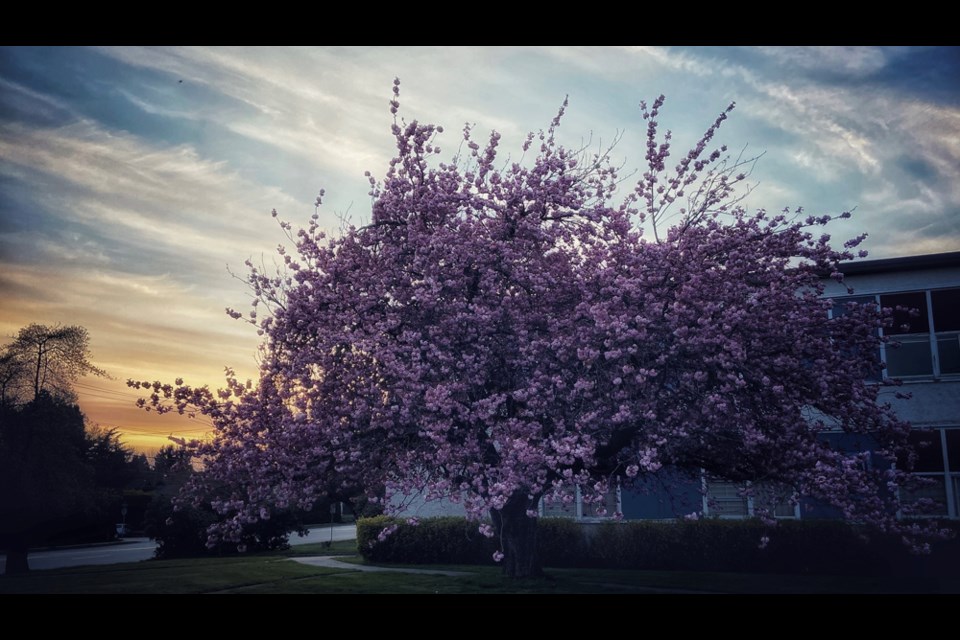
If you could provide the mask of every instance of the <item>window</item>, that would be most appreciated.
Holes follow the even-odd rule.
[[[612,486],[605,495],[602,504],[585,502],[581,491],[578,486],[564,488],[571,494],[572,499],[568,502],[556,501],[550,501],[545,498],[540,501],[540,515],[546,517],[567,517],[585,521],[589,521],[614,518],[615,514],[622,512],[620,486]]]
[[[540,515],[547,517],[562,517],[577,518],[579,509],[579,491],[574,491],[572,498],[569,502],[558,500],[549,500],[545,498],[541,499],[540,506]]]
[[[960,289],[931,291],[932,307],[932,323],[934,328],[939,369],[940,374],[960,374]]]
[[[858,296],[835,299],[832,311],[832,317],[837,318],[845,315],[850,312],[848,306],[851,302],[857,305],[872,304],[876,310],[876,296]],[[881,372],[878,366],[866,373],[865,377],[868,381],[881,382]],[[876,364],[882,362],[880,349],[878,345],[873,351],[873,360]],[[880,337],[879,331],[874,330],[872,335],[876,338]]]
[[[710,479],[707,483],[707,490],[704,503],[704,515],[732,518],[746,518],[750,512],[748,498],[740,492],[740,487],[735,483]]]
[[[725,518],[746,518],[759,514],[762,508],[768,510],[775,518],[799,518],[799,506],[790,503],[788,490],[771,484],[757,483],[753,484],[747,483],[748,491],[740,490],[744,485],[722,480],[706,478],[703,511],[705,516]]]
[[[850,302],[862,303],[874,301],[882,307],[894,309],[892,326],[884,328],[884,334],[899,346],[885,345],[881,350],[881,357],[886,365],[886,376],[905,379],[949,376],[960,374],[960,289],[943,289],[883,294],[876,296],[861,296],[836,299],[833,311],[833,317],[844,314],[844,304]]]
[[[929,479],[931,483],[917,488],[901,489],[899,498],[902,504],[915,504],[924,498],[929,501],[921,512],[911,515],[960,518],[960,428],[944,428],[940,429],[917,429],[910,434],[910,441],[919,456],[913,471],[915,475]]]

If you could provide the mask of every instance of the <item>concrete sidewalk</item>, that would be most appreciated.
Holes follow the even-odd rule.
[[[469,572],[454,571],[435,569],[421,569],[384,567],[349,563],[338,560],[335,556],[315,556],[313,557],[305,557],[289,558],[292,560],[307,565],[365,572],[387,572],[455,576],[471,575]]]

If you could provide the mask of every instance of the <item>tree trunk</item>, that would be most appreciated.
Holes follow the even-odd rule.
[[[490,510],[495,529],[499,534],[504,557],[502,561],[504,574],[511,578],[539,577],[543,575],[537,542],[537,518],[528,516],[526,512],[530,506],[531,501],[526,493],[517,492],[512,495],[501,510]]]
[[[6,554],[5,575],[21,574],[29,572],[28,555],[29,547],[25,536],[15,535],[10,538]]]

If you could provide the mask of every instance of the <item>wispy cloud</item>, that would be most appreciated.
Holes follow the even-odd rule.
[[[667,92],[664,127],[673,129],[676,148],[692,142],[731,100],[739,106],[717,138],[732,148],[766,153],[753,176],[761,183],[747,202],[754,207],[804,206],[819,213],[858,207],[853,220],[836,225],[837,239],[868,231],[874,258],[960,249],[960,91],[949,81],[960,74],[960,56],[952,49],[872,48],[463,47],[443,48],[124,48],[0,50],[0,295],[0,332],[8,335],[30,322],[83,324],[91,329],[97,360],[119,377],[192,377],[194,382],[217,384],[223,365],[238,365],[242,375],[253,375],[257,338],[251,326],[226,319],[224,306],[243,308],[247,292],[224,268],[273,251],[284,238],[268,215],[273,207],[294,222],[308,218],[317,188],[325,187],[329,197],[320,222],[336,229],[335,213],[354,203],[355,220],[366,215],[365,169],[381,175],[394,151],[388,103],[393,76],[402,78],[401,117],[443,124],[441,160],[454,155],[463,122],[477,123],[478,139],[492,128],[503,134],[501,157],[516,157],[525,132],[546,126],[567,93],[572,101],[559,135],[570,146],[624,136],[615,152],[630,168],[642,163],[645,125],[638,117],[636,102]],[[117,380],[95,382],[106,390],[83,401],[93,416],[120,416],[143,434],[165,427],[138,421],[136,409],[122,410],[115,400],[130,392]]]
[[[888,61],[886,53],[880,47],[857,46],[815,46],[811,47],[759,47],[760,51],[774,59],[778,64],[797,67],[819,73],[839,73],[850,76],[865,76],[873,73],[884,67]]]

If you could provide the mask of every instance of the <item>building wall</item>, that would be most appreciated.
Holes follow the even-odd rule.
[[[421,518],[441,516],[465,516],[466,512],[462,504],[456,503],[448,499],[435,500],[427,501],[422,493],[401,497],[395,496],[391,503],[391,507],[399,515],[405,517],[416,517]]]
[[[828,281],[825,293],[825,297],[843,297],[848,295],[846,287],[854,288],[854,295],[865,295],[906,291],[960,287],[960,266],[945,266],[936,268],[911,270],[899,272],[888,272],[857,274],[845,276],[843,285],[832,280]]]

